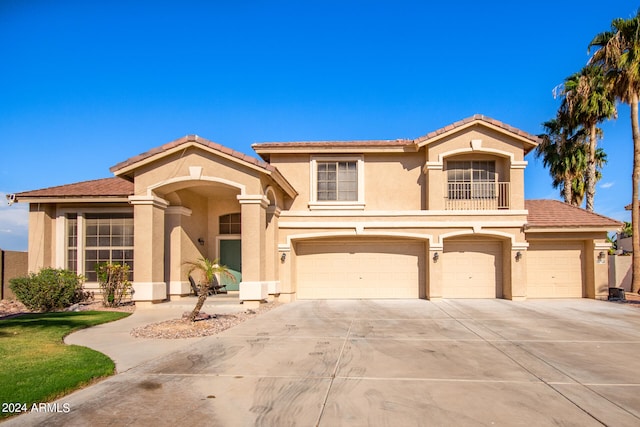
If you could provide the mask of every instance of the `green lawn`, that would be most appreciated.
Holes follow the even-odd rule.
[[[63,344],[63,337],[76,330],[120,319],[129,315],[129,313],[98,311],[87,311],[83,312],[69,312],[34,314],[25,315],[0,321],[0,406],[4,403],[14,403],[25,404],[29,409],[33,403],[46,402],[68,393],[99,378],[113,374],[115,366],[112,360],[103,354],[85,347]],[[0,411],[0,419],[14,414]]]

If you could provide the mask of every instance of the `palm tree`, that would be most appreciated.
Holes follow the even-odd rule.
[[[634,147],[632,181],[632,227],[633,235],[637,238],[632,239],[633,249],[632,290],[637,292],[640,288],[640,241],[636,236],[640,236],[640,206],[638,202],[639,193],[640,165],[640,127],[638,115],[638,103],[640,96],[640,9],[633,18],[626,19],[618,18],[613,20],[611,24],[611,30],[596,35],[589,45],[589,49],[596,48],[590,62],[602,67],[607,81],[616,98],[630,106],[631,116],[632,135]]]
[[[582,204],[585,197],[586,191],[587,178],[585,174],[586,168],[587,167],[586,160],[588,157],[588,145],[584,144],[581,147],[582,169],[580,173],[576,175],[572,183],[572,197],[571,204],[574,206],[580,207]],[[601,169],[607,162],[607,155],[601,147],[596,150],[595,159],[596,171],[595,180],[596,184],[602,177]]]
[[[606,84],[602,67],[590,63],[580,71],[566,78],[561,92],[563,96],[563,107],[573,122],[582,126],[587,133],[589,142],[586,181],[586,207],[587,211],[593,211],[594,207],[596,176],[596,146],[599,135],[597,124],[613,117],[617,114],[613,97]]]
[[[546,133],[541,135],[542,141],[536,148],[536,157],[542,157],[544,166],[548,167],[553,180],[552,184],[554,188],[560,188],[565,203],[571,203],[574,199],[573,193],[574,183],[583,173],[585,166],[585,160],[583,146],[581,139],[582,133],[574,129],[569,120],[569,116],[560,108],[555,119],[542,123]]]
[[[209,289],[213,283],[216,275],[217,274],[223,275],[235,282],[236,279],[226,266],[220,265],[218,259],[212,260],[202,257],[196,261],[188,262],[184,264],[191,266],[187,273],[190,274],[195,270],[201,271],[205,277],[205,282],[200,284],[197,303],[189,317],[189,321],[194,322],[207,298]]]

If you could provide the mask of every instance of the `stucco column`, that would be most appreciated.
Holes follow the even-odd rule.
[[[443,245],[441,244],[430,244],[426,262],[428,272],[427,295],[428,300],[438,300],[442,298],[443,282],[443,272],[442,265]]]
[[[182,296],[190,294],[190,285],[186,277],[182,275],[183,266],[182,239],[183,230],[182,227],[182,219],[191,216],[192,211],[186,207],[180,206],[171,206],[166,209],[165,214],[165,277],[169,282],[169,296]]]
[[[278,237],[278,224],[280,213],[280,209],[273,205],[267,207],[266,212],[265,254],[265,277],[267,281],[269,295],[275,295],[280,293],[279,270]]]
[[[28,271],[36,273],[43,268],[54,266],[54,255],[53,250],[56,238],[54,237],[55,205],[34,203],[30,203],[29,208],[28,247]]]
[[[608,299],[608,260],[609,262],[608,251],[612,245],[604,240],[600,241],[588,240],[585,243],[586,261],[585,259],[586,269],[586,281],[587,285],[585,291],[585,296],[589,298],[604,299]]]
[[[524,181],[524,172],[528,162],[526,161],[512,161],[510,165],[510,175],[509,179],[510,185],[510,209],[515,210],[524,210],[524,190],[525,186]]]
[[[526,299],[527,295],[527,251],[528,243],[512,243],[509,251],[505,249],[505,253],[510,257],[507,265],[510,265],[510,289],[504,289],[504,298],[513,300],[514,301],[521,301]]]
[[[269,201],[264,195],[241,195],[237,197],[241,207],[241,216],[242,226],[241,235],[242,257],[242,280],[239,286],[239,299],[243,301],[254,302],[258,303],[268,297],[268,286],[265,280],[265,269],[266,211]]]
[[[164,256],[165,252],[165,210],[169,204],[164,200],[154,196],[130,196],[129,200],[134,207],[134,278],[133,286],[134,290],[133,300],[137,302],[159,302],[167,298],[167,293],[164,268],[165,262]]]
[[[423,170],[427,178],[426,180],[427,184],[425,187],[426,195],[426,209],[431,210],[445,210],[445,175],[443,172],[443,162],[437,161],[427,161]]]

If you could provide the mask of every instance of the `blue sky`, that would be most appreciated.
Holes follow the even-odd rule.
[[[612,18],[633,16],[637,7],[624,0],[601,2],[578,0],[523,2],[459,2],[373,1],[130,1],[1,0],[0,9],[0,197],[12,193],[110,176],[109,167],[130,157],[187,134],[196,134],[254,156],[251,143],[269,141],[415,138],[473,114],[484,114],[534,134],[542,132],[541,123],[553,117],[558,106],[551,90],[587,62],[587,45],[596,33],[609,29]],[[603,124],[604,138],[600,143],[610,159],[597,188],[596,211],[620,220],[630,220],[623,207],[631,200],[632,145],[628,107],[620,106],[618,120]],[[0,249],[27,250],[27,205],[8,205],[0,200]],[[560,198],[540,160],[530,154],[526,175],[526,198]]]

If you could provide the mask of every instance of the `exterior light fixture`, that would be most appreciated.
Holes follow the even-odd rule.
[[[518,251],[517,251],[515,256],[515,260],[518,261],[522,258],[522,252]]]
[[[198,240],[197,240],[200,245],[204,245],[205,243],[204,239],[202,238],[198,238]]]
[[[604,263],[605,261],[605,257],[606,255],[604,251],[600,251],[598,255],[598,263]]]
[[[280,261],[284,263],[286,259],[286,252],[283,252],[281,255],[280,260],[282,260]]]
[[[435,252],[433,256],[433,261],[436,262],[438,261],[439,257],[439,253],[437,252]]]

